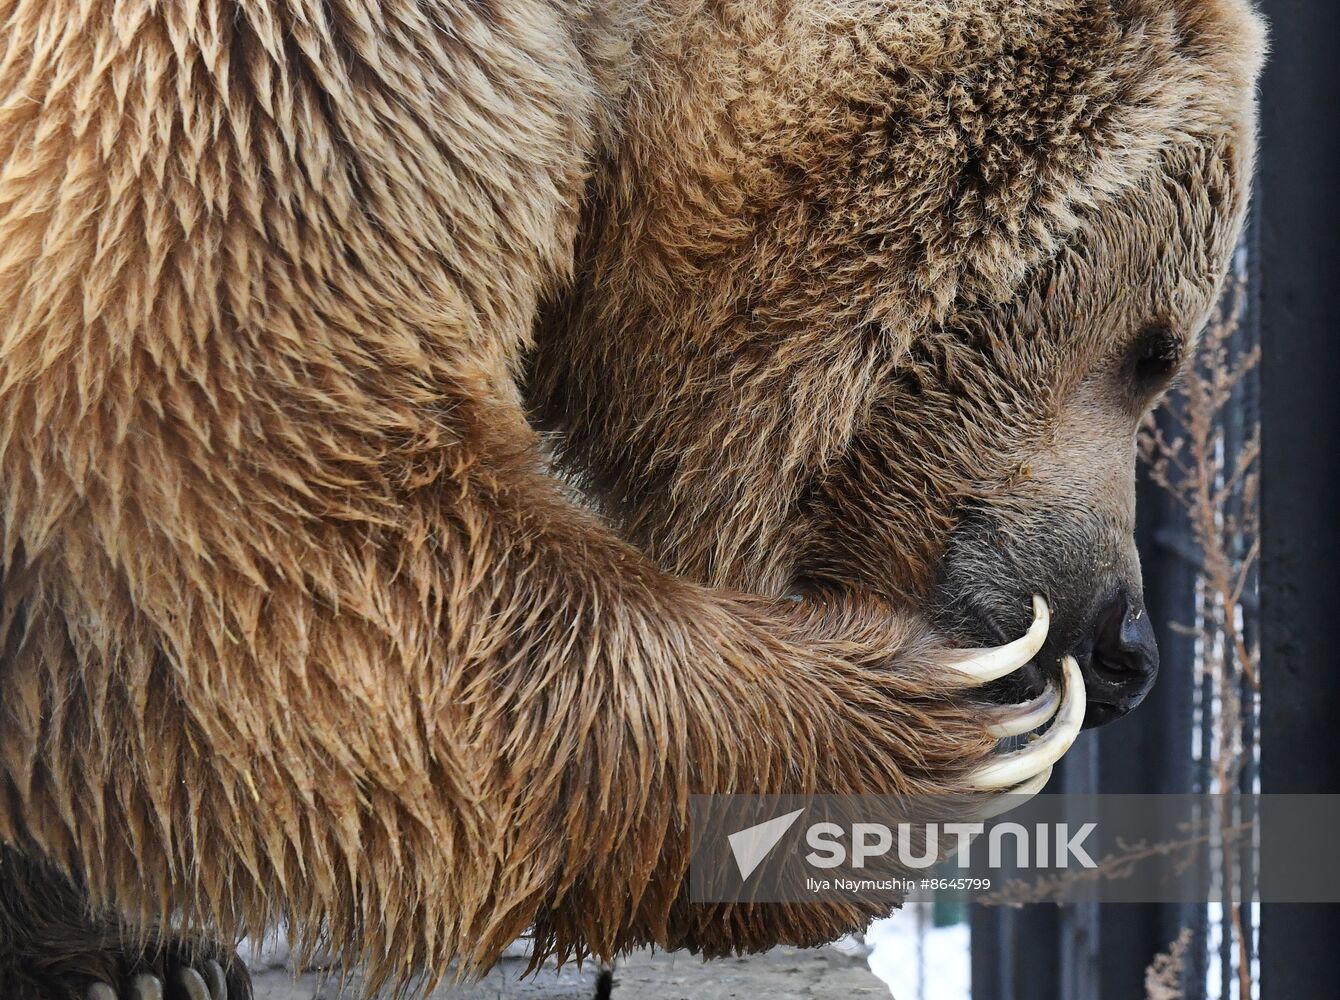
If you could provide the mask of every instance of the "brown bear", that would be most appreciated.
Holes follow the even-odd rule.
[[[302,946],[323,939],[368,968],[368,986],[486,964],[529,925],[542,952],[605,956],[644,941],[711,954],[831,939],[872,915],[859,906],[690,906],[685,888],[687,799],[690,793],[955,791],[976,786],[997,757],[998,702],[1032,698],[1073,656],[1096,724],[1132,708],[1157,667],[1132,540],[1135,426],[1175,374],[1215,297],[1245,209],[1253,157],[1252,95],[1263,33],[1246,0],[119,0],[0,0],[0,844],[0,993],[7,997],[152,996],[156,974],[184,996],[226,992],[220,951],[190,945],[198,933],[223,942],[284,917]],[[1033,757],[1009,777],[1036,788],[1049,762]],[[969,684],[1021,665],[1001,692]],[[1033,594],[1051,610],[1029,629]]]

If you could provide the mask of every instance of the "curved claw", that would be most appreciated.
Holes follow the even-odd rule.
[[[977,770],[969,779],[974,788],[997,790],[1023,784],[1032,784],[1040,774],[1056,763],[1072,745],[1082,726],[1086,707],[1085,688],[1077,661],[1071,655],[1062,658],[1063,686],[1062,704],[1053,723],[1045,734],[1020,750],[1005,754]]]
[[[1033,601],[1034,619],[1026,634],[1021,638],[1000,646],[964,651],[965,657],[950,666],[969,682],[974,685],[984,684],[1009,674],[1023,666],[1033,658],[1045,643],[1049,627],[1049,611],[1046,601],[1040,596],[1034,594]]]
[[[130,1000],[164,1000],[164,990],[163,983],[155,976],[148,974],[138,974],[132,980],[130,986]]]
[[[1020,806],[1038,794],[1051,778],[1055,765],[1049,765],[1045,770],[1029,780],[1013,788],[1007,790],[1004,794],[1012,799],[1011,808]]]
[[[990,718],[995,719],[987,727],[988,733],[998,738],[1004,738],[1022,735],[1039,728],[1056,714],[1061,701],[1059,689],[1049,681],[1042,695],[1029,701],[1005,707],[991,714]]]
[[[209,989],[210,1000],[228,1000],[228,989],[226,975],[220,964],[216,961],[210,960],[205,963],[203,974]]]
[[[204,979],[199,972],[192,968],[182,968],[177,971],[176,976],[177,984],[187,1000],[212,1000]]]
[[[117,1000],[116,992],[109,984],[100,982],[90,986],[86,992],[85,996],[85,1000]]]
[[[1038,794],[1050,779],[1054,767],[1048,766],[1044,771],[1016,787],[1007,789],[995,796],[983,807],[974,814],[974,818],[984,821],[1022,806],[1033,797]]]

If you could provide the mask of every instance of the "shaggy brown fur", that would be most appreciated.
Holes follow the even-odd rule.
[[[1183,345],[1209,307],[1242,214],[1252,156],[1251,96],[1261,32],[1242,0],[786,0],[704,4],[686,0],[273,0],[263,3],[0,0],[0,643],[0,839],[42,852],[142,929],[170,919],[227,937],[285,916],[303,943],[323,934],[378,981],[489,961],[531,922],[544,949],[604,955],[644,940],[711,953],[828,939],[868,917],[854,906],[692,908],[684,901],[686,797],[692,792],[949,790],[992,749],[974,707],[940,682],[950,640],[927,624],[928,601],[946,629],[1012,631],[1039,586],[1076,623],[1102,588],[1127,578],[1133,425],[1167,379],[1131,376],[1131,346],[1151,323]],[[546,467],[526,410],[561,432],[560,455],[603,519],[580,509]],[[775,599],[797,586],[817,591],[801,605]]]

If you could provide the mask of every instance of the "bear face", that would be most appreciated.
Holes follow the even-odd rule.
[[[532,381],[533,407],[560,435],[560,456],[629,535],[671,570],[714,584],[776,594],[814,587],[862,590],[930,609],[940,629],[971,643],[999,642],[1023,629],[1032,592],[1048,597],[1055,623],[1039,664],[1079,655],[1090,687],[1090,724],[1122,715],[1148,691],[1157,665],[1133,542],[1135,429],[1177,373],[1215,299],[1245,212],[1255,137],[1249,95],[1261,48],[1260,26],[1244,3],[1062,4],[1043,12],[1012,5],[789,4],[729,9],[715,20],[666,18],[642,51],[651,84],[628,97],[623,131],[598,171],[577,257],[578,287],[541,323]],[[999,694],[1013,698],[1039,683],[1035,670]]]

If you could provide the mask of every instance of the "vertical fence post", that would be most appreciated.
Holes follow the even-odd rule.
[[[1340,793],[1340,755],[1335,744],[1340,707],[1340,672],[1335,651],[1337,611],[1340,606],[1340,220],[1336,174],[1339,157],[1335,116],[1340,70],[1340,5],[1309,0],[1264,0],[1263,9],[1272,23],[1272,55],[1264,80],[1262,98],[1262,148],[1258,191],[1263,458],[1261,596],[1262,686],[1262,791]],[[1260,956],[1264,998],[1334,996],[1336,943],[1340,938],[1340,906],[1266,904],[1262,907]],[[1316,860],[1319,865],[1337,864],[1333,854]],[[1267,851],[1261,881],[1270,874]]]

